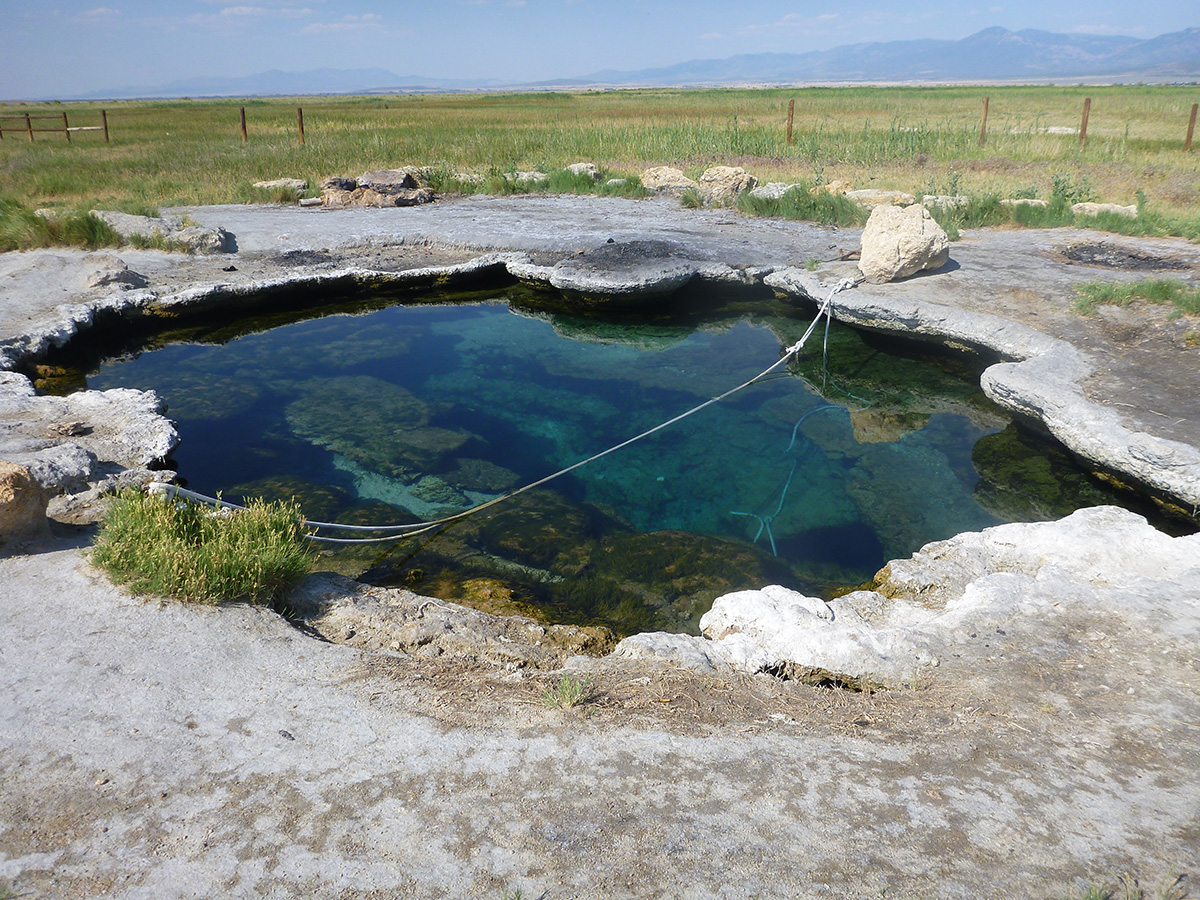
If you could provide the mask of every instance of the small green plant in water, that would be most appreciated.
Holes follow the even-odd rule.
[[[136,593],[150,593],[203,603],[238,601],[261,603],[278,601],[287,589],[308,574],[312,554],[302,532],[303,521],[296,503],[251,501],[243,511],[223,510],[134,491],[113,499],[91,554],[93,563],[106,571],[115,582],[128,585]]]
[[[587,701],[592,695],[592,685],[590,677],[586,675],[581,678],[576,678],[568,673],[564,673],[555,686],[545,688],[542,697],[543,705],[551,708],[566,709],[573,708]]]

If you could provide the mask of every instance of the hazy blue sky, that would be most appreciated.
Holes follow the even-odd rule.
[[[451,0],[243,0],[87,0],[0,0],[0,27],[4,48],[0,64],[0,98],[64,96],[120,85],[151,86],[206,74],[237,76],[273,69],[296,71],[317,68],[384,68],[401,75],[500,79],[514,82],[580,75],[604,68],[632,69],[763,51],[801,52],[849,43],[930,37],[956,40],[988,26],[1150,37],[1200,24],[1197,0],[877,0],[816,3],[781,0]]]

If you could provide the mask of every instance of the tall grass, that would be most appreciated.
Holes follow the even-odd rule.
[[[714,163],[740,164],[763,181],[847,180],[855,186],[922,191],[952,183],[971,197],[1051,196],[1056,178],[1089,183],[1097,199],[1130,204],[1142,190],[1148,210],[1159,211],[1156,228],[1181,233],[1196,219],[1200,195],[1200,155],[1181,152],[1188,114],[1200,95],[1194,86],[1136,86],[1105,87],[878,87],[705,90],[652,89],[578,93],[423,95],[106,103],[112,140],[107,146],[88,132],[70,144],[52,139],[0,141],[0,189],[30,205],[178,205],[252,201],[254,181],[286,176],[316,182],[328,175],[357,175],[369,169],[408,164],[434,166],[446,176],[466,171],[485,176],[484,191],[515,189],[497,176],[515,171],[559,172],[572,162],[591,161],[620,177],[654,165],[676,165],[694,177]],[[1092,97],[1088,142],[1081,148],[1075,134],[1049,134],[1046,128],[1077,129],[1084,96]],[[991,96],[987,144],[978,145],[978,119],[984,94]],[[80,122],[97,116],[98,103],[59,106]],[[788,99],[796,99],[794,142],[786,144],[785,127]],[[300,147],[295,130],[295,106],[304,106],[307,144]],[[247,110],[250,142],[239,139],[238,106]]]
[[[220,513],[199,504],[176,501],[135,491],[113,498],[92,552],[92,561],[119,583],[128,584],[135,592],[163,595],[207,604],[241,600],[262,603],[279,600],[288,588],[308,573],[311,555],[301,531],[302,518],[295,504],[252,501],[244,511]]]
[[[842,195],[819,190],[811,191],[800,185],[787,191],[778,199],[755,198],[748,193],[742,195],[738,201],[738,208],[749,215],[779,217],[813,221],[823,224],[835,224],[841,226],[857,226],[865,223],[869,213]]]
[[[121,245],[121,238],[112,228],[83,209],[64,210],[49,216],[38,215],[11,196],[0,196],[0,252],[33,249],[52,246],[71,246],[89,249]]]

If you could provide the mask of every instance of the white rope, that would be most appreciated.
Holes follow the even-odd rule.
[[[861,281],[847,278],[837,283],[818,309],[817,314],[799,341],[787,348],[777,361],[747,381],[635,436],[529,484],[466,510],[428,522],[374,526],[353,525],[305,520],[306,527],[354,532],[392,532],[384,536],[369,538],[337,538],[308,534],[307,539],[326,543],[359,544],[388,542],[416,536],[471,516],[549,482],[639,441],[731,396],[765,378],[801,349],[815,330],[823,315],[826,319],[826,342],[832,301],[836,294],[854,287]],[[244,509],[242,506],[194,492],[169,483],[152,483],[146,488],[151,494],[168,495],[201,501],[221,508]]]

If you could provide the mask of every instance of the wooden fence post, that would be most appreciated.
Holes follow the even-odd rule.
[[[986,140],[986,129],[989,106],[989,97],[985,96],[983,99],[981,119],[979,134],[979,146],[984,147]]]
[[[248,141],[245,108],[240,106],[240,122],[241,138],[244,143]]]
[[[1193,137],[1197,116],[1198,108],[1200,108],[1200,104],[1193,103],[1191,110],[1184,148],[1185,153],[1191,151]]]
[[[105,143],[109,143],[109,132],[106,111],[102,109],[101,111],[101,116],[102,126]]]
[[[790,99],[788,107],[786,142],[787,146],[791,146],[793,141],[793,129],[794,113],[795,99]]]
[[[71,139],[68,120],[66,110],[62,114],[64,133],[66,137],[66,142],[70,144]]]
[[[30,114],[26,113],[24,116],[28,137],[30,142],[34,142],[34,135]]]
[[[297,113],[299,137],[299,142],[301,146],[305,145],[305,136],[303,112],[301,107],[297,107]]]
[[[1079,137],[1080,146],[1084,145],[1086,141],[1089,116],[1090,112],[1091,98],[1085,98],[1083,108]]]

